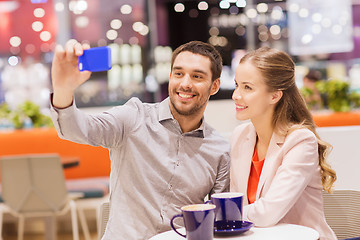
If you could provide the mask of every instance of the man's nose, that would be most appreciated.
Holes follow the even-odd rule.
[[[185,74],[183,78],[182,77],[181,86],[182,87],[186,89],[187,88],[191,88],[192,84],[192,80],[190,76],[191,75]]]

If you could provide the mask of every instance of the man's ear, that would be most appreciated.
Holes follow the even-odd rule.
[[[275,103],[279,102],[283,95],[283,92],[279,90],[274,92],[271,94],[271,101],[273,104],[277,104]]]
[[[210,95],[214,95],[215,94],[219,91],[221,82],[219,77],[218,79],[214,80],[214,82],[212,84],[211,88]]]

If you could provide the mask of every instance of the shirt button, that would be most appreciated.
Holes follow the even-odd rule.
[[[169,185],[169,190],[173,189],[172,188],[172,185],[170,183]]]

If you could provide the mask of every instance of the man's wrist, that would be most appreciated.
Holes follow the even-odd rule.
[[[60,109],[64,109],[70,107],[73,103],[73,94],[69,94],[67,93],[63,94],[53,91],[55,92],[51,94],[51,103],[54,108]]]

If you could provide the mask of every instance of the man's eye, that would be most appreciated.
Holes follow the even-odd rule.
[[[181,76],[183,74],[180,72],[175,72],[174,74],[177,76]]]

